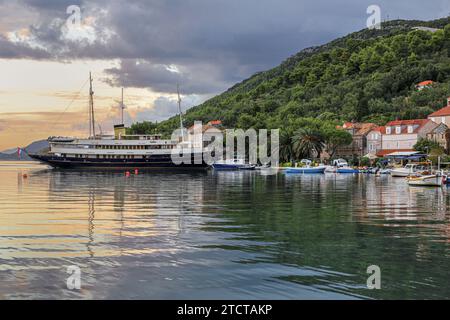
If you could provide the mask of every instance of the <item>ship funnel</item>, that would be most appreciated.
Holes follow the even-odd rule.
[[[125,135],[126,133],[125,125],[124,124],[120,124],[118,125],[114,125],[114,133],[115,139],[121,139],[121,136]]]

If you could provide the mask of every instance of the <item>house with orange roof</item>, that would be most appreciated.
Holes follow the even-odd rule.
[[[376,155],[378,151],[382,150],[382,140],[383,136],[382,132],[385,130],[384,126],[377,126],[379,127],[375,127],[368,133],[367,138],[367,150],[366,148],[365,154],[367,154]]]
[[[414,146],[420,138],[426,138],[428,133],[429,133],[439,125],[429,119],[414,119],[412,120],[397,120],[388,122],[384,127],[380,127],[381,139],[381,149],[377,150],[376,155],[379,156],[383,156],[390,153],[400,151],[414,151]]]
[[[378,125],[371,123],[344,122],[344,125],[337,127],[345,130],[351,134],[353,139],[351,144],[347,146],[341,146],[336,150],[335,157],[349,158],[354,156],[359,157],[364,156],[367,149],[367,134]]]
[[[430,80],[426,80],[421,82],[417,84],[415,85],[417,86],[415,86],[417,90],[420,90],[418,91],[425,89],[423,88],[429,87],[434,84],[434,82]]]
[[[447,106],[444,107],[434,112],[428,116],[428,120],[429,119],[436,123],[443,123],[448,126],[450,125],[450,97],[448,97],[447,100]]]

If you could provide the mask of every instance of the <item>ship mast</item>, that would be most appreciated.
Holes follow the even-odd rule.
[[[92,86],[92,80],[91,71],[89,74],[90,87],[89,94],[89,122],[90,120],[89,127],[89,132],[90,138],[91,138],[95,139],[96,135],[95,130],[95,124],[94,109],[94,105],[93,96],[94,94]]]
[[[179,88],[179,84],[177,84],[178,103],[179,114],[180,126],[180,128],[182,137],[182,141],[184,141],[184,137],[183,124],[181,108],[181,101]]]
[[[121,94],[121,124],[124,124],[124,97],[123,92],[124,94],[124,90],[122,87]]]

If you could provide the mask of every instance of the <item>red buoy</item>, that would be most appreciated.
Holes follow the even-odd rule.
[[[128,171],[125,172],[126,177],[129,177],[130,176],[130,172]]]
[[[135,169],[134,173],[136,174],[134,175],[138,175],[139,172],[138,169]]]

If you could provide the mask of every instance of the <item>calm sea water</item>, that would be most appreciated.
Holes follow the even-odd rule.
[[[450,194],[447,189],[408,187],[403,178],[379,177],[364,175],[264,175],[258,172],[141,173],[127,178],[122,172],[83,172],[50,170],[32,163],[1,162],[0,170],[0,299],[24,298],[91,299],[123,298],[166,299],[261,299],[450,298]],[[76,265],[81,269],[81,290],[70,290],[66,288],[67,266]],[[367,290],[367,268],[377,264],[381,270],[381,290]]]

